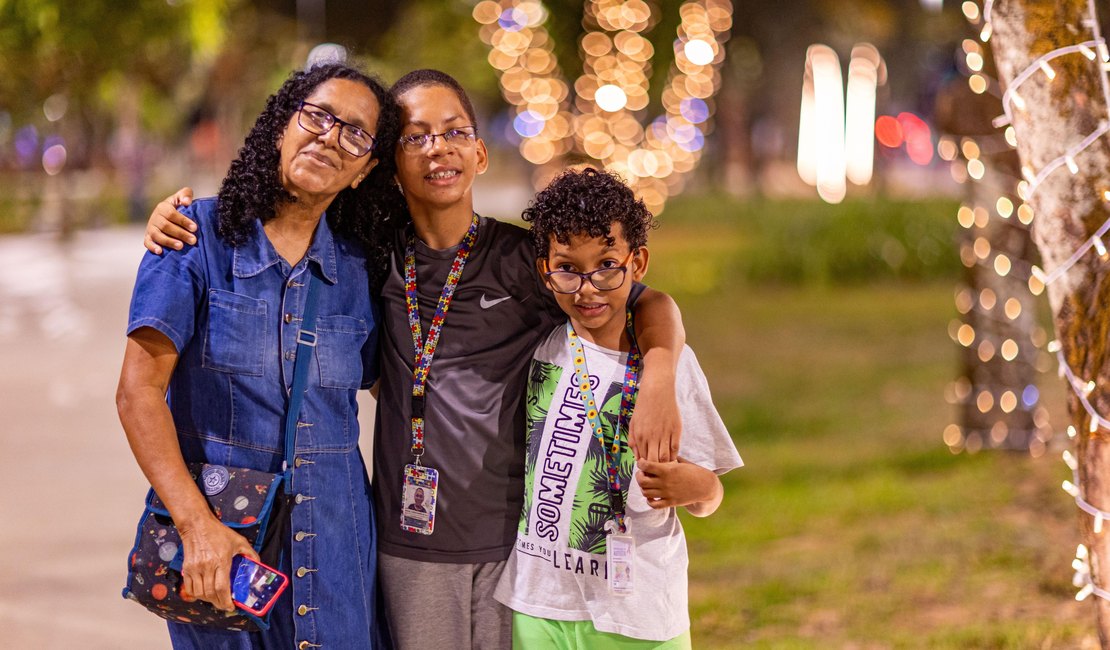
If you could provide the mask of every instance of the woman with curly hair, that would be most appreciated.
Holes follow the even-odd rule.
[[[394,233],[391,264],[382,284],[381,382],[374,445],[374,496],[379,522],[378,569],[385,610],[393,642],[403,650],[433,647],[510,648],[512,612],[494,599],[493,591],[514,544],[524,493],[524,395],[530,354],[564,315],[536,273],[534,252],[526,230],[474,213],[474,179],[488,168],[488,155],[470,99],[458,81],[440,70],[416,70],[399,78],[390,90],[400,110],[396,175],[407,210],[406,224]],[[631,442],[645,457],[664,459],[677,444],[673,370],[684,339],[679,312],[669,296],[646,288],[636,307],[645,362],[639,423],[632,421]],[[173,206],[188,194],[184,189],[157,206],[147,225],[146,246],[153,252],[195,241],[187,220]],[[422,517],[405,507],[415,502],[415,488],[423,489]],[[435,610],[435,616],[413,616],[411,612]]]
[[[234,555],[259,559],[249,542],[214,514],[188,468],[190,462],[286,473],[287,508],[274,513],[278,551],[267,561],[290,577],[291,586],[271,610],[269,630],[236,632],[170,621],[169,632],[174,648],[367,648],[378,639],[374,516],[367,474],[359,449],[356,392],[376,381],[379,309],[368,288],[381,282],[387,267],[387,247],[399,196],[392,187],[398,119],[395,104],[379,82],[344,64],[328,64],[293,73],[260,114],[215,198],[194,200],[186,211],[199,230],[199,243],[160,255],[147,255],[140,265],[130,311],[126,349],[117,396],[118,412],[137,462],[171,515],[183,541],[181,597],[203,600],[221,610],[234,611],[228,580]],[[289,468],[284,468],[284,422],[298,350],[312,353]],[[301,329],[315,284],[315,347],[306,347]]]

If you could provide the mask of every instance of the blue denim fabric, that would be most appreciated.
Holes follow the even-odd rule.
[[[334,238],[324,218],[304,259],[293,267],[277,254],[259,224],[248,242],[236,248],[226,244],[216,235],[216,200],[200,199],[184,212],[198,223],[198,244],[157,256],[147,253],[140,265],[131,305],[128,333],[148,326],[170,338],[180,355],[167,396],[184,459],[277,472],[281,470],[285,400],[292,380],[298,327],[304,308],[309,263],[317,265],[324,278],[319,295],[317,342],[297,434],[292,484],[284,489],[295,498],[290,539],[285,541],[285,567],[293,584],[275,607],[271,631],[251,634],[201,630],[171,623],[170,634],[175,648],[267,648],[296,646],[335,648],[373,648],[378,624],[375,584],[376,544],[368,478],[358,447],[357,389],[371,385],[377,376],[378,307],[371,298],[364,254],[357,244]]]

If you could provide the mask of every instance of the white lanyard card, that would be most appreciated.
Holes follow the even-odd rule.
[[[433,534],[438,483],[438,471],[432,468],[408,463],[404,469],[401,511],[401,529],[408,532],[429,535]]]
[[[607,566],[608,584],[610,592],[616,595],[629,595],[633,593],[635,546],[635,542],[632,536],[627,534],[610,534],[607,538]]]

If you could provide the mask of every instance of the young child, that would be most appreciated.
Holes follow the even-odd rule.
[[[478,134],[474,109],[464,89],[451,76],[436,70],[416,70],[401,77],[390,90],[401,110],[400,133],[395,159],[411,226],[393,237],[382,299],[381,377],[374,447],[374,497],[378,535],[378,577],[392,640],[400,650],[432,647],[509,649],[512,612],[493,599],[493,592],[513,548],[524,489],[524,393],[530,356],[552,326],[566,319],[535,271],[533,247],[524,228],[474,214],[473,181],[488,166],[487,149]],[[635,306],[645,370],[640,386],[645,398],[633,424],[633,444],[645,459],[670,459],[678,431],[673,379],[684,338],[677,308],[667,295],[647,290]],[[184,189],[157,207],[149,222],[146,246],[159,255],[160,245],[180,247],[174,238],[197,241],[173,203],[188,196]],[[438,471],[438,480],[424,488],[423,514],[401,506],[415,503],[405,466],[416,463],[414,415],[422,411],[424,438],[419,452],[420,466]],[[414,400],[415,358],[435,320],[440,335],[427,372],[424,400]],[[449,279],[461,256],[467,259],[453,295],[447,293]],[[465,255],[461,252],[472,228],[475,236]],[[452,295],[448,307],[437,308],[443,296]],[[413,616],[415,612],[435,611],[435,616]],[[335,128],[320,140],[339,137]]]
[[[692,351],[687,346],[680,355],[675,384],[683,425],[678,462],[636,462],[626,443],[626,428],[637,391],[640,355],[632,334],[628,303],[635,300],[648,265],[647,230],[654,225],[651,214],[618,177],[588,168],[564,173],[538,195],[523,217],[531,223],[539,270],[570,322],[557,326],[533,355],[526,397],[527,454],[524,504],[515,548],[494,596],[513,610],[513,644],[519,648],[690,648],[687,602],[687,548],[675,508],[684,507],[694,516],[709,516],[719,506],[724,492],[718,475],[743,464],[711,400],[707,382]]]

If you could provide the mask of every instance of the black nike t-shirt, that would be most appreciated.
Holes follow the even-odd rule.
[[[474,563],[505,560],[512,547],[523,499],[525,429],[523,402],[529,361],[538,343],[566,318],[535,270],[535,256],[526,229],[481,217],[478,236],[452,300],[429,373],[425,406],[425,451],[421,463],[440,472],[433,535],[405,532],[400,528],[403,466],[411,462],[411,391],[415,349],[406,314],[404,276],[405,235],[399,235],[393,252],[390,274],[383,288],[382,382],[379,397],[374,453],[374,488],[381,552],[394,556],[420,561]],[[426,334],[457,249],[434,250],[417,241],[415,253],[422,334]]]

